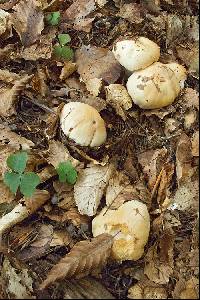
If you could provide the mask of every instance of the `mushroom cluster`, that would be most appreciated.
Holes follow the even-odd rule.
[[[129,77],[127,84],[127,90],[133,101],[136,104],[141,108],[146,109],[152,109],[161,108],[172,104],[184,86],[184,82],[186,79],[186,71],[184,67],[176,63],[165,64],[158,62],[160,55],[160,48],[155,43],[144,37],[140,37],[135,40],[130,40],[120,41],[114,46],[113,51],[115,57],[119,62],[123,66],[129,71],[134,73]]]

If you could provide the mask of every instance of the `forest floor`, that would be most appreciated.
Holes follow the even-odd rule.
[[[198,205],[199,129],[198,44],[199,40],[198,0],[146,0],[142,1],[110,0],[13,0],[7,1],[0,1],[0,217],[2,218],[20,203],[27,208],[28,213],[25,219],[2,232],[0,219],[0,299],[58,299],[198,299],[199,252],[198,247]],[[117,108],[107,102],[104,86],[110,83],[125,84],[129,75],[122,67],[120,72],[106,60],[106,55],[118,40],[135,38],[144,36],[157,43],[161,49],[160,61],[164,63],[177,62],[185,66],[187,70],[187,78],[184,88],[173,104],[165,108],[154,110],[144,110],[135,105],[130,109],[120,114]],[[64,269],[70,267],[65,263],[61,264],[48,287],[42,290],[40,284],[47,278],[49,271],[81,241],[86,241],[92,238],[92,219],[106,206],[109,196],[117,206],[129,200],[139,200],[146,204],[150,215],[151,227],[149,239],[141,259],[134,261],[128,260],[118,262],[109,257],[100,270],[95,269],[97,259],[107,255],[97,238],[94,248],[88,248],[91,266],[83,266],[80,260],[75,273],[84,273],[81,279],[73,278]],[[99,148],[82,147],[67,139],[60,128],[59,117],[64,104],[71,102],[81,102],[91,105],[99,111],[106,124],[108,136],[105,144]],[[7,158],[14,153],[23,150],[29,154],[26,171],[33,172],[39,176],[40,182],[35,193],[31,199],[24,198],[19,190],[14,195],[4,183],[4,174],[8,170]],[[75,186],[59,182],[56,170],[59,163],[68,160],[77,165],[78,180]],[[93,216],[82,215],[74,195],[81,185],[79,177],[84,182],[89,182],[78,201],[87,204],[100,194],[98,209]],[[68,43],[68,58],[74,52],[73,63],[60,54],[55,54],[59,34],[68,34],[71,39]],[[107,73],[109,78],[97,92],[88,89],[87,80],[91,78],[91,72],[98,74]],[[95,57],[95,47],[106,48],[104,55]],[[98,182],[91,181],[97,170],[101,177]],[[115,169],[109,177],[105,175],[111,164]],[[59,269],[67,275],[59,281]],[[82,255],[83,245],[78,254],[81,261]],[[89,55],[83,46],[88,46]]]

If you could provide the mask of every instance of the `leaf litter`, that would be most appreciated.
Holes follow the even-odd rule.
[[[198,123],[199,99],[198,80],[199,76],[198,61],[198,43],[199,39],[197,14],[199,1],[149,1],[108,1],[104,0],[72,1],[11,0],[0,3],[0,226],[0,270],[0,298],[29,299],[51,298],[79,299],[148,299],[152,298],[169,299],[198,299],[198,200],[199,132]],[[161,46],[161,63],[179,62],[187,68],[188,76],[184,90],[172,105],[161,109],[145,111],[133,105],[124,88],[129,74],[116,61],[111,51],[114,44],[124,38],[129,39],[144,35]],[[113,236],[104,235],[93,238],[91,227],[93,218],[106,206],[111,210],[115,210],[132,199],[146,203],[151,219],[151,232],[142,258],[137,261],[116,262],[110,258]],[[63,105],[70,102],[82,102],[92,106],[98,110],[105,122],[108,136],[106,144],[96,149],[81,147],[66,138],[60,130],[59,118]],[[23,197],[19,189],[14,195],[4,183],[4,175],[8,170],[7,159],[18,151],[26,151],[30,157],[25,171],[39,175],[40,183],[32,197]],[[69,43],[75,58],[68,61],[53,55],[60,37],[61,44]],[[65,163],[75,172],[71,182],[60,182],[57,170],[60,163]],[[118,92],[111,89],[116,86],[120,88]],[[49,18],[53,14],[55,20]]]

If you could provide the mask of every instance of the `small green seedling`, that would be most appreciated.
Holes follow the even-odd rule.
[[[26,197],[31,197],[33,194],[36,188],[40,182],[40,179],[38,175],[33,172],[24,172],[28,160],[28,156],[27,152],[21,151],[20,152],[13,154],[10,155],[7,160],[7,165],[11,170],[12,171],[7,171],[4,176],[4,182],[10,189],[15,195],[19,187],[20,188],[20,192]]]
[[[66,60],[72,60],[74,56],[74,53],[70,46],[66,45],[70,43],[71,39],[70,35],[68,34],[59,34],[58,37],[59,45],[54,46],[54,52],[55,56],[61,59]]]
[[[72,184],[72,185],[76,183],[78,175],[76,169],[75,169],[70,161],[65,161],[67,162],[62,162],[58,165],[57,169],[56,169],[59,176],[59,178],[60,182],[64,183],[68,182],[66,183]]]
[[[55,26],[59,24],[61,18],[60,13],[58,10],[57,12],[53,12],[47,15],[46,20],[49,25]]]

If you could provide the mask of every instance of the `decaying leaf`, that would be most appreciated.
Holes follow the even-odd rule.
[[[14,297],[14,299],[35,299],[35,296],[33,296],[33,280],[29,274],[29,273],[28,269],[23,268],[22,270],[18,270],[13,267],[7,258],[5,258],[3,264],[1,272],[1,274],[6,280],[8,282],[7,291],[10,297]]]
[[[88,32],[90,32],[92,25],[93,18],[88,17],[88,15],[96,9],[95,1],[93,0],[77,0],[73,2],[73,3],[66,11],[64,14],[63,19],[64,27],[68,27],[69,25],[73,26],[74,29],[78,30],[82,30]]]
[[[27,75],[18,80],[17,80],[11,88],[5,87],[0,88],[1,97],[0,102],[0,115],[6,117],[10,116],[16,113],[15,108],[15,102],[17,97],[20,92],[24,87],[31,77]]]
[[[0,10],[0,36],[4,34],[7,30],[10,30],[9,18],[10,14],[7,12],[1,9]]]
[[[123,4],[120,8],[119,16],[125,19],[134,24],[139,24],[143,22],[144,18],[145,11],[144,6],[143,8],[140,4],[132,3],[125,3],[127,4]]]
[[[41,10],[37,7],[35,0],[21,0],[14,8],[14,12],[11,17],[11,21],[15,29],[19,35],[22,43],[25,47],[32,45],[40,37],[41,33],[41,32],[44,28],[43,14]]]
[[[10,130],[10,128],[3,125],[0,125],[0,143],[4,145],[8,145],[16,150],[20,150],[21,147],[22,149],[23,150],[30,150],[34,145],[35,144],[31,141],[21,136]]]
[[[73,158],[70,154],[68,150],[61,142],[52,140],[49,144],[48,156],[47,159],[48,163],[52,165],[56,168],[58,167],[59,163],[64,162],[69,160],[72,163],[73,167],[77,167],[80,163],[79,161]]]
[[[191,142],[189,137],[184,133],[180,136],[177,146],[176,153],[176,169],[177,179],[179,186],[190,178],[193,171],[193,168],[191,167],[192,161],[192,157]]]
[[[111,178],[113,171],[113,166],[109,164],[105,166],[101,166],[91,165],[85,169],[80,172],[78,179],[74,187],[74,191],[75,201],[78,207],[78,209],[81,214],[85,214],[89,216],[92,216],[96,214],[97,210],[106,187],[110,178]]]
[[[0,181],[0,204],[5,203],[9,203],[13,201],[15,197],[10,191],[8,187],[5,185],[3,181]],[[1,157],[0,160],[1,162]]]
[[[183,277],[179,279],[179,280],[176,284],[173,294],[174,299],[198,299],[199,291],[199,282],[197,278],[193,276],[188,280],[186,281]]]
[[[200,156],[199,155],[199,131],[197,131],[193,134],[192,139],[191,143],[192,141],[192,155],[196,157]]]
[[[165,148],[161,148],[163,149],[151,150],[150,150],[141,154],[139,154],[138,159],[143,169],[143,173],[144,173],[146,179],[147,179],[150,190],[151,188],[152,190],[156,182],[157,177],[159,174],[166,160],[167,149]]]
[[[94,271],[102,267],[107,261],[110,256],[113,239],[111,235],[106,234],[102,234],[90,240],[82,241],[78,243],[72,248],[71,252],[67,254],[64,258],[62,258],[58,264],[54,266],[47,276],[46,280],[41,284],[40,288],[43,289],[47,287],[51,284],[58,280],[66,278],[81,278],[86,276],[90,274]]]
[[[76,280],[71,280],[65,281],[66,285],[65,288],[65,292],[64,299],[115,299],[109,291],[98,281],[92,277],[87,277],[82,279]]]
[[[160,238],[159,244],[155,244],[147,250],[149,251],[145,257],[145,261],[146,263],[145,265],[144,274],[152,281],[159,284],[165,284],[169,282],[170,277],[173,273],[174,263],[173,255],[174,239],[174,235],[172,229],[168,228],[166,228],[162,234]]]
[[[103,81],[107,84],[111,84],[116,82],[119,77],[121,72],[121,68],[119,64],[115,59],[113,54],[111,51],[104,48],[100,48],[92,46],[82,46],[76,53],[76,61],[78,69],[78,73],[80,74],[81,78],[85,83],[89,91],[95,96],[99,94],[101,86]]]

